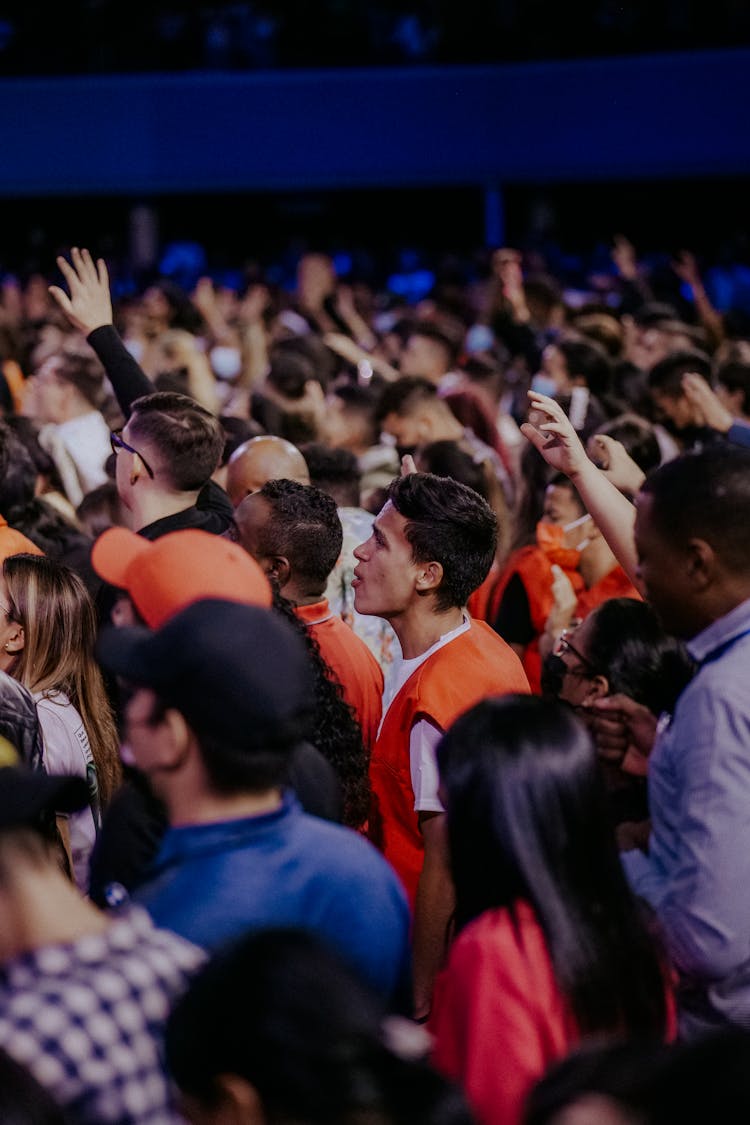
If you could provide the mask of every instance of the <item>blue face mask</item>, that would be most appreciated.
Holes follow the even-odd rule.
[[[544,373],[540,372],[533,376],[531,383],[531,390],[537,393],[545,395],[554,398],[557,393],[557,388],[554,379]]]

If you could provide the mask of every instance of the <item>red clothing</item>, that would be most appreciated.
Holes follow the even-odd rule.
[[[613,598],[626,597],[641,600],[641,596],[621,567],[617,564],[612,570],[590,588],[581,592],[578,598],[576,614],[582,620],[602,603]]]
[[[401,878],[413,905],[424,855],[411,780],[409,745],[411,729],[418,720],[425,719],[444,732],[461,713],[487,697],[513,692],[529,693],[528,683],[518,658],[504,641],[485,623],[472,620],[469,629],[440,648],[415,670],[393,699],[385,715],[370,763],[370,776],[373,796],[369,827],[370,838],[383,852]]]
[[[521,1121],[525,1097],[550,1064],[564,1057],[580,1040],[574,1019],[557,985],[543,933],[529,904],[516,903],[517,926],[506,908],[487,911],[464,928],[451,947],[446,966],[437,978],[429,1029],[435,1037],[433,1063],[442,1073],[461,1084],[480,1125],[516,1125]]]
[[[330,609],[326,599],[311,605],[295,607],[296,614],[306,625],[317,642],[322,656],[342,688],[345,700],[351,705],[361,726],[365,746],[371,751],[375,743],[382,710],[383,674],[380,666],[363,640]]]
[[[551,560],[538,546],[532,545],[513,552],[488,599],[487,620],[495,622],[506,589],[511,579],[517,574],[524,587],[528,601],[530,621],[536,636],[526,647],[521,658],[533,693],[541,692],[541,658],[539,650],[539,638],[544,632],[547,619],[553,607],[552,584],[554,579]],[[589,589],[585,588],[582,577],[577,570],[563,569],[578,596],[575,616],[581,620],[606,600],[618,597],[630,597],[640,600],[640,595],[620,566],[616,565],[612,570]]]
[[[491,622],[495,621],[506,589],[511,579],[517,574],[527,595],[530,620],[535,636],[525,649],[521,658],[532,692],[539,694],[541,690],[541,658],[539,648],[539,638],[544,632],[547,619],[553,607],[552,584],[554,579],[551,562],[547,554],[534,544],[519,549],[511,555],[492,593],[487,610],[487,619]],[[583,581],[577,570],[564,569],[564,572],[571,582],[575,591],[583,591]]]
[[[471,617],[483,621],[490,621],[488,614],[489,603],[499,577],[499,567],[496,561],[493,561],[489,573],[484,581],[470,596],[467,603],[467,609]]]

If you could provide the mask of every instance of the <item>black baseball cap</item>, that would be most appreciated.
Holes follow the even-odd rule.
[[[218,599],[204,599],[173,615],[158,631],[137,627],[103,629],[96,651],[102,666],[136,686],[150,687],[165,704],[178,710],[197,733],[211,734],[236,748],[279,749],[292,748],[309,734],[314,703],[314,682],[308,652],[301,636],[275,610]]]
[[[0,830],[21,827],[39,827],[45,816],[78,811],[88,805],[89,797],[87,784],[83,778],[74,776],[52,776],[23,767],[7,766],[0,769]]]

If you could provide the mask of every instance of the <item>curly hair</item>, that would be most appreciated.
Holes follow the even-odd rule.
[[[363,740],[361,728],[351,707],[344,699],[341,686],[322,656],[317,642],[295,613],[292,603],[275,591],[273,607],[301,634],[309,652],[314,678],[315,704],[314,725],[310,740],[336,771],[342,787],[344,811],[343,820],[345,825],[358,830],[367,820],[370,805],[369,756]]]

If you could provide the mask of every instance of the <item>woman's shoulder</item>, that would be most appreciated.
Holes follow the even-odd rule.
[[[44,752],[45,764],[49,772],[72,772],[85,774],[85,768],[90,756],[89,740],[80,714],[64,692],[46,692],[36,695],[37,709],[44,742]]]
[[[457,937],[451,950],[451,959],[460,964],[478,964],[488,957],[495,964],[505,965],[512,973],[511,965],[520,961],[549,963],[549,956],[545,937],[531,905],[524,901],[516,901],[513,906],[487,910],[467,924]]]

